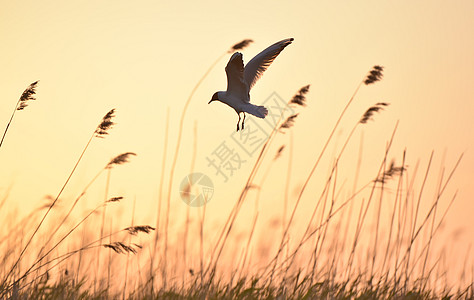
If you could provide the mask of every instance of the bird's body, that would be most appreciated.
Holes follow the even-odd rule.
[[[244,120],[242,123],[242,129],[244,129],[245,113],[249,113],[260,118],[265,118],[269,111],[263,106],[258,106],[250,103],[250,90],[263,73],[270,65],[280,52],[293,41],[293,37],[276,43],[267,48],[261,52],[251,60],[247,64],[244,69],[243,60],[243,55],[239,52],[234,53],[231,57],[225,69],[227,76],[227,90],[216,92],[209,103],[213,101],[219,101],[228,105],[234,109],[239,116],[239,120],[237,124],[237,132],[239,129],[240,117],[240,113],[244,113]]]
[[[260,118],[264,118],[268,112],[266,108],[262,106],[258,106],[250,103],[249,97],[247,95],[247,99],[239,97],[231,93],[224,91],[220,91],[222,92],[218,92],[219,101],[226,104],[232,108],[238,113],[246,112],[251,114]]]

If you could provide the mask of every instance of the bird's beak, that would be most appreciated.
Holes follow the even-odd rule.
[[[214,93],[211,99],[208,103],[209,105],[212,101],[219,100],[218,93],[217,91],[216,93]]]

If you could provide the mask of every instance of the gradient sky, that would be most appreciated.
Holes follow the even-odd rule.
[[[367,108],[377,102],[384,101],[392,104],[356,134],[346,153],[354,161],[363,131],[364,165],[360,182],[373,178],[396,122],[400,121],[390,156],[401,162],[403,150],[407,148],[407,164],[412,168],[419,162],[418,176],[424,173],[431,151],[435,151],[430,184],[435,188],[442,165],[449,171],[463,152],[464,156],[446,194],[445,202],[459,189],[456,201],[448,216],[448,233],[463,228],[462,244],[474,243],[474,232],[472,220],[474,184],[474,1],[303,1],[299,2],[279,1],[191,1],[182,3],[153,1],[105,1],[2,1],[0,12],[0,122],[4,129],[20,93],[32,82],[40,80],[36,101],[16,115],[0,152],[0,197],[11,187],[8,207],[25,214],[40,203],[45,195],[57,193],[91,134],[104,114],[113,107],[117,109],[117,124],[106,139],[93,142],[65,194],[65,198],[77,195],[87,182],[115,155],[129,151],[139,154],[129,165],[117,167],[112,174],[112,191],[141,203],[137,213],[145,220],[155,218],[167,111],[170,117],[167,175],[175,144],[180,115],[189,93],[208,67],[231,46],[247,37],[256,41],[243,51],[245,62],[271,44],[287,37],[295,37],[294,43],[285,49],[251,92],[252,102],[260,104],[274,92],[287,101],[302,85],[311,84],[307,108],[302,109],[293,131],[295,154],[291,190],[301,186],[342,109],[368,70],[376,63],[385,66],[384,79],[375,85],[362,88],[342,124],[337,138],[326,156],[328,162],[353,125]],[[209,74],[194,96],[186,116],[182,146],[173,185],[172,200],[177,207],[184,207],[177,192],[180,180],[189,173],[196,138],[196,170],[213,175],[205,160],[222,141],[227,141],[235,129],[237,117],[234,111],[219,103],[207,104],[214,92],[226,88],[225,66],[230,56],[226,55]],[[217,215],[230,210],[253,165],[253,155],[227,183],[214,177],[215,194],[208,208]],[[276,187],[274,192],[262,197],[278,202],[262,201],[260,209],[268,212],[275,208],[282,210]],[[308,202],[327,173],[328,166],[322,166],[312,180],[314,189],[307,192]],[[277,163],[269,179],[270,184],[286,171],[286,162]],[[87,201],[94,203],[94,197],[103,197],[103,179]],[[355,171],[350,161],[340,176],[353,176]],[[275,145],[288,144],[290,135],[286,134],[276,140]]]

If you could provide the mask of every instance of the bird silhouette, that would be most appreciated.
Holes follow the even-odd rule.
[[[240,112],[244,114],[241,126],[242,131],[244,128],[245,112],[260,118],[265,118],[268,113],[267,107],[250,104],[250,90],[284,48],[293,42],[294,38],[289,38],[278,42],[270,46],[261,52],[249,61],[245,67],[244,66],[242,53],[236,52],[232,55],[225,69],[227,76],[227,91],[219,91],[213,94],[212,98],[209,102],[209,104],[213,101],[219,101],[226,104],[235,110],[239,117],[237,124],[237,131],[241,130],[239,124],[241,120]]]

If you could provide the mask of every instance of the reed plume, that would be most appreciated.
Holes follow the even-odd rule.
[[[113,202],[119,202],[124,198],[121,196],[117,197],[115,197],[109,198],[106,202],[106,203]]]
[[[130,160],[130,156],[136,156],[136,154],[132,152],[128,152],[121,154],[112,159],[106,166],[105,169],[109,169],[113,167],[115,165],[120,165],[126,163],[128,163]]]
[[[392,160],[388,169],[382,174],[374,180],[376,182],[385,183],[389,180],[398,175],[402,174],[402,172],[406,171],[406,167],[404,166],[395,166],[395,162],[396,161]]]
[[[289,102],[289,105],[296,104],[294,105],[302,106],[306,106],[306,95],[309,91],[310,85],[305,85],[307,86],[302,87],[292,98]]]
[[[251,39],[245,39],[240,42],[233,45],[228,51],[228,53],[232,53],[236,51],[241,50],[245,48],[251,43],[254,41]]]
[[[298,106],[305,107],[306,105],[306,95],[309,91],[310,86],[309,84],[305,86],[304,86],[298,90],[298,92],[292,97],[288,103],[289,106]],[[280,125],[279,130],[280,132],[284,133],[283,129],[287,129],[292,127],[294,124],[295,120],[298,115],[298,113],[290,116]]]
[[[123,230],[128,231],[129,234],[136,235],[140,232],[149,233],[157,228],[147,225],[141,225],[139,226],[134,226],[128,227]]]
[[[21,96],[17,102],[14,109],[9,121],[4,132],[1,140],[0,141],[0,147],[1,147],[5,138],[7,132],[15,114],[17,110],[22,110],[28,106],[28,101],[32,100],[36,100],[35,96],[36,92],[37,85],[39,81],[34,81],[36,82],[31,83],[23,92]]]
[[[383,67],[378,65],[375,65],[369,73],[364,81],[365,86],[366,85],[369,85],[381,80],[383,76]]]
[[[131,246],[129,246],[121,242],[114,242],[109,244],[104,244],[103,247],[112,249],[113,250],[117,253],[120,254],[124,254],[129,253],[136,254],[137,252],[138,251]],[[138,246],[140,245],[136,245],[134,246]]]
[[[283,129],[287,129],[292,127],[294,124],[295,120],[298,115],[299,114],[294,114],[290,116],[280,125],[279,130],[281,131],[279,132],[284,132]]]
[[[115,109],[112,109],[104,116],[101,122],[97,127],[95,131],[96,137],[100,138],[104,138],[108,133],[108,129],[109,131],[115,123],[112,120],[113,117],[115,117]]]
[[[18,102],[16,110],[22,110],[28,106],[28,101],[32,100],[36,100],[35,96],[36,92],[37,85],[39,81],[36,81],[31,84],[28,87],[22,94]]]
[[[380,103],[377,103],[373,106],[368,109],[367,110],[363,115],[360,120],[359,123],[364,124],[368,122],[368,121],[372,119],[373,115],[381,110],[382,110],[387,106],[391,104],[383,102],[378,102]]]
[[[278,159],[281,155],[284,149],[285,149],[285,145],[281,145],[283,146],[279,146],[281,147],[278,149],[274,158],[274,160]]]

